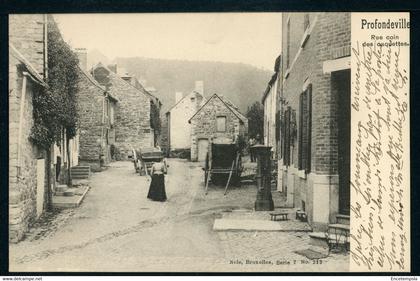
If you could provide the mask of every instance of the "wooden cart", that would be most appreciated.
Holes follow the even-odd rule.
[[[206,158],[204,170],[205,194],[208,192],[209,180],[214,184],[222,184],[226,183],[224,194],[226,195],[228,187],[231,182],[235,184],[239,184],[242,170],[241,154],[237,145],[235,144],[218,144],[212,143],[209,148]]]

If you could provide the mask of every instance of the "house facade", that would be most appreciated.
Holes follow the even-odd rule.
[[[133,148],[138,149],[144,147],[150,147],[155,145],[155,138],[151,120],[151,111],[153,99],[145,92],[135,87],[130,81],[126,81],[103,64],[100,63],[93,67],[91,73],[94,78],[100,85],[106,89],[107,93],[119,101],[113,108],[114,114],[115,140],[113,147],[113,155],[116,160],[127,160]]]
[[[335,222],[338,214],[349,215],[350,194],[349,179],[350,168],[349,164],[350,154],[349,140],[350,134],[350,13],[284,13],[282,25],[282,42],[281,85],[279,103],[281,118],[280,138],[281,144],[279,172],[282,176],[280,183],[287,194],[287,205],[299,208],[307,213],[309,221],[315,229],[325,229],[328,224]]]
[[[280,72],[280,67],[281,57],[279,56],[276,60],[274,68],[275,72],[272,76],[263,95],[262,102],[264,110],[264,145],[271,146],[273,154],[273,159],[277,159],[278,150],[279,146],[279,128],[278,130],[279,122],[279,107],[278,103],[280,87],[279,86]]]
[[[78,142],[78,165],[84,166],[86,165],[90,166],[92,171],[99,171],[103,165],[105,165],[111,161],[113,152],[110,147],[115,144],[115,113],[118,100],[113,96],[88,73],[83,68],[83,63],[79,55],[80,67],[80,78],[78,82],[77,103],[77,108],[79,115],[79,124],[77,140]],[[71,166],[75,166],[73,162]]]
[[[188,121],[191,125],[190,141],[191,145],[191,161],[204,161],[208,150],[208,147],[211,142],[226,143],[231,143],[237,141],[240,136],[245,137],[248,132],[248,121],[246,117],[239,112],[238,108],[222,96],[214,94],[204,103]]]
[[[167,111],[166,116],[167,127],[168,151],[172,152],[184,150],[189,150],[191,147],[190,129],[190,125],[188,121],[194,114],[205,102],[205,98],[202,93],[196,92],[198,91],[194,91],[189,94],[181,98],[178,96],[179,99],[176,103],[171,109]]]
[[[47,16],[39,14],[31,15],[9,15],[9,150],[9,241],[16,242],[20,240],[29,227],[42,213],[46,205],[47,197],[47,191],[49,187],[51,172],[49,163],[50,157],[46,150],[32,142],[29,137],[34,123],[33,110],[33,99],[36,95],[40,95],[47,86],[44,81],[46,70],[46,63],[45,59],[47,48],[47,39],[46,32]]]

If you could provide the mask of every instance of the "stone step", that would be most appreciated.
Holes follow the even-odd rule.
[[[81,188],[76,189],[72,189],[72,190],[74,194],[73,196],[58,196],[54,195],[52,199],[52,202],[53,208],[71,208],[79,206],[86,195],[90,187],[86,186]]]
[[[71,171],[79,171],[86,172],[90,172],[90,166],[73,166],[75,167],[71,167]]]
[[[327,237],[325,232],[313,232],[309,233],[309,235],[310,239],[309,244],[313,246],[325,248],[329,248]],[[330,233],[328,236],[329,240],[335,244],[341,245],[344,246],[349,245],[349,238],[343,235],[339,235],[333,234]]]
[[[77,169],[90,169],[90,166],[88,165],[83,166],[81,165],[77,165],[79,166],[74,166],[70,168],[74,169],[72,168]]]
[[[346,224],[340,224],[336,223],[338,224],[332,224],[328,225],[329,230],[330,229],[333,229],[340,230],[348,232],[350,231],[350,225]]]
[[[85,168],[86,167],[81,167],[75,166],[71,168],[71,170],[76,171],[90,171],[90,167],[89,166]]]
[[[76,174],[85,175],[89,175],[89,172],[87,171],[71,171],[71,174],[78,175]]]
[[[90,177],[87,175],[72,175],[72,177],[71,175],[72,179],[86,179]]]
[[[90,177],[90,166],[75,166],[71,168],[71,175],[72,179],[86,179]]]
[[[350,225],[350,216],[348,215],[347,215],[340,214],[336,215],[336,220],[338,224],[343,224]]]

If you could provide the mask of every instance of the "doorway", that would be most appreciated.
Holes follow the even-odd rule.
[[[350,145],[351,139],[350,140],[351,122],[351,110],[350,106],[351,102],[351,85],[350,83],[351,79],[350,70],[343,70],[341,71],[333,72],[331,78],[333,91],[336,91],[335,95],[337,102],[337,114],[338,118],[337,122],[338,130],[337,148],[338,152],[338,164],[339,186],[339,214],[350,215],[350,155],[351,149]]]

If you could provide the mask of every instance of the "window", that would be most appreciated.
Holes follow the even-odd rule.
[[[283,164],[288,167],[291,163],[290,150],[290,148],[292,144],[292,138],[291,134],[292,130],[291,129],[292,110],[290,106],[288,106],[284,113],[283,123],[282,130],[282,148]]]
[[[194,103],[195,102],[195,98],[193,97],[191,97],[191,102]]]
[[[224,116],[218,116],[217,119],[217,132],[225,132],[226,130],[226,117]]]
[[[304,31],[305,31],[309,28],[310,24],[309,15],[310,14],[306,13],[304,15]]]
[[[300,113],[299,120],[299,132],[298,155],[298,164],[299,170],[305,170],[305,173],[309,173],[311,169],[311,145],[312,109],[312,85],[310,84],[306,90],[300,95],[299,108]]]
[[[289,68],[290,60],[290,18],[289,21],[287,23],[287,33],[286,37],[287,35],[286,42],[287,46],[286,55],[286,66],[287,70]]]

